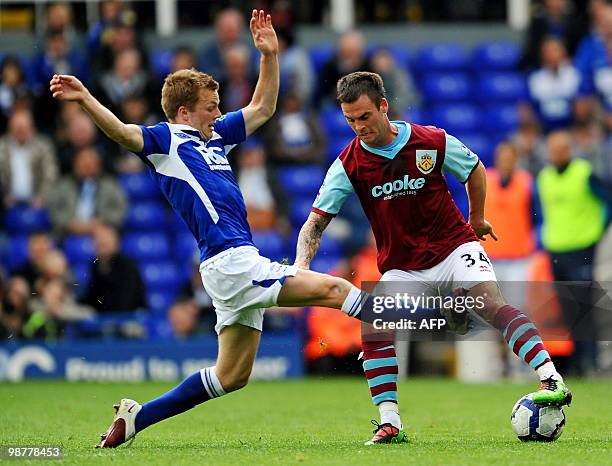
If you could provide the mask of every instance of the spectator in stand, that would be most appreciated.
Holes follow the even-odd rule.
[[[29,318],[32,312],[30,300],[31,292],[31,288],[23,277],[12,277],[8,282],[5,295],[2,296],[3,289],[0,281],[0,339],[5,340],[10,340],[19,339],[21,335],[23,325]]]
[[[397,63],[390,51],[384,48],[378,48],[374,53],[370,60],[373,71],[381,75],[385,84],[390,113],[394,113],[399,119],[403,119],[402,114],[410,106],[418,103],[420,99],[418,92],[410,75],[401,65]]]
[[[335,103],[336,95],[336,86],[339,79],[345,75],[355,71],[371,71],[372,67],[365,53],[365,37],[359,32],[354,30],[344,33],[339,40],[336,55],[328,62],[324,66],[319,79],[316,102],[318,106],[330,103]]]
[[[250,102],[255,88],[255,83],[250,72],[250,52],[247,46],[236,44],[225,49],[223,57],[225,66],[224,78],[220,82],[219,93],[223,108],[224,113],[237,110],[243,108]]]
[[[255,231],[259,230],[278,229],[285,233],[289,233],[290,229],[286,215],[287,207],[284,201],[284,194],[273,173],[266,165],[266,152],[261,144],[252,141],[243,143],[237,160],[236,173],[237,180],[245,201],[247,212],[247,219],[252,230]]]
[[[115,62],[117,55],[127,50],[134,49],[138,50],[142,61],[143,68],[148,69],[148,62],[146,53],[134,26],[136,22],[136,16],[131,12],[121,13],[119,21],[109,24],[102,38],[101,48],[97,53],[90,55],[92,71],[92,75],[99,76],[109,71],[111,71]]]
[[[533,116],[522,122],[516,132],[511,136],[510,141],[517,151],[519,160],[519,165],[530,172],[534,176],[547,164],[547,157],[546,144],[540,126]]]
[[[130,258],[120,252],[120,241],[117,229],[112,225],[99,222],[92,229],[95,245],[97,260],[92,263],[90,273],[91,277],[88,289],[82,302],[91,306],[99,312],[130,311],[146,308],[145,288],[137,264]]]
[[[612,4],[599,0],[593,2],[593,11],[594,11],[592,32],[582,40],[575,57],[575,64],[581,74],[581,95],[595,95],[602,99],[604,108],[608,115],[612,114]]]
[[[580,38],[584,34],[586,27],[586,18],[582,17],[579,12],[573,11],[573,4],[567,0],[544,0],[540,8],[536,6],[535,13],[530,22],[525,41],[522,60],[522,67],[526,70],[531,70],[540,66],[540,52],[542,44],[547,37],[554,37],[561,41],[572,56]]]
[[[89,147],[80,150],[76,155],[74,162],[72,175],[64,176],[54,188],[49,197],[49,208],[52,222],[55,233],[60,236],[67,234],[91,234],[96,224],[101,221],[117,227],[121,225],[126,211],[127,203],[123,190],[116,180],[103,174],[100,156],[94,148]]]
[[[39,277],[36,281],[33,290],[38,294],[40,294],[45,285],[49,282],[57,279],[62,281],[67,284],[72,282],[72,276],[66,257],[62,251],[57,249],[52,249],[43,256],[41,263],[40,273]]]
[[[53,248],[53,244],[48,234],[44,232],[35,232],[30,235],[28,239],[28,259],[26,263],[13,274],[13,276],[21,276],[27,281],[30,288],[34,289],[37,281],[41,276],[43,272],[43,263],[47,255]]]
[[[487,195],[485,205],[485,210],[499,237],[499,241],[487,241],[482,243],[489,257],[493,260],[497,277],[502,285],[506,282],[519,282],[527,277],[531,257],[536,249],[536,243],[534,231],[534,180],[530,173],[525,170],[518,168],[519,156],[517,149],[510,142],[503,142],[497,146],[495,153],[495,166],[487,169]],[[503,293],[510,300],[508,294],[512,294],[512,303],[516,302],[518,307],[525,308],[524,288],[519,290],[514,285],[511,293]],[[507,212],[513,212],[510,217]]]
[[[47,93],[48,83],[54,74],[74,74],[87,83],[89,76],[89,68],[85,56],[69,42],[62,29],[51,29],[46,32],[44,50],[34,56],[31,67],[32,71],[33,89],[37,119],[37,124],[41,130],[48,133],[53,130],[53,125],[59,112],[59,104]]]
[[[120,113],[121,106],[122,102],[126,97],[136,95],[142,95],[149,101],[153,101],[154,86],[145,67],[143,67],[142,56],[139,50],[135,48],[130,48],[117,53],[114,58],[113,69],[105,73],[101,78],[98,84],[100,89],[97,93],[100,97],[100,101],[116,114]]]
[[[73,48],[66,35],[62,29],[51,29],[46,32],[44,50],[34,57],[32,65],[34,85],[37,93],[41,95],[45,93],[46,89],[50,80],[54,74],[73,74],[77,76],[85,82],[87,82],[89,73],[86,59],[78,49]]]
[[[142,95],[131,95],[122,100],[121,109],[122,120],[127,124],[136,124],[151,125],[155,124],[159,121],[159,117],[154,113],[149,110],[149,104],[146,98]],[[120,173],[132,173],[139,172],[144,170],[144,166],[139,158],[121,146],[114,147],[115,155],[112,161],[112,171]],[[87,120],[92,124],[90,119]]]
[[[188,46],[178,46],[174,51],[171,66],[170,72],[172,73],[179,70],[186,69],[196,68],[196,56],[192,48]]]
[[[9,55],[4,58],[0,67],[0,134],[4,134],[7,129],[8,121],[13,112],[24,107],[29,108],[32,97],[24,76],[24,72],[21,64],[16,57]]]
[[[180,338],[184,338],[192,336],[199,332],[199,310],[194,301],[190,300],[179,300],[168,310],[168,320],[174,336]]]
[[[9,122],[8,134],[0,138],[0,181],[2,201],[5,207],[10,207],[16,204],[27,204],[37,208],[45,205],[47,198],[57,178],[58,170],[54,145],[46,138],[36,133],[31,112],[25,108],[12,113]]]
[[[571,129],[572,143],[575,155],[580,158],[588,160],[592,164],[594,174],[604,180],[609,179],[612,174],[612,160],[605,151],[605,136],[602,123],[598,117],[596,103],[593,98],[587,97],[582,97],[576,101],[574,108],[574,123]]]
[[[315,81],[314,72],[311,61],[307,53],[302,48],[295,44],[295,39],[293,30],[289,29],[277,29],[277,34],[279,45],[280,85],[279,95],[281,98],[289,93],[296,96],[307,106],[311,105],[315,86]]]
[[[40,292],[40,296],[32,300],[31,307],[33,312],[21,330],[25,339],[44,339],[50,341],[62,339],[68,322],[90,319],[96,314],[90,307],[76,303],[72,294],[65,281],[57,278],[46,281]]]
[[[124,10],[124,3],[120,0],[109,0],[100,2],[100,19],[91,26],[87,35],[87,50],[90,57],[96,56],[104,46],[108,45],[110,37],[113,33],[115,27],[123,23],[128,25],[131,12]]]
[[[570,372],[576,375],[586,375],[597,368],[597,335],[590,288],[584,286],[573,287],[570,292],[562,282],[572,281],[593,282],[593,266],[596,246],[604,234],[607,225],[606,204],[612,205],[612,189],[593,174],[591,165],[588,161],[573,157],[571,137],[567,132],[559,131],[549,134],[547,141],[550,164],[541,171],[537,178],[537,186],[542,206],[543,219],[542,232],[542,244],[551,256],[553,273],[556,280],[565,322],[575,343],[575,351],[570,360]],[[572,295],[576,300],[567,299]]]
[[[560,40],[553,38],[548,38],[543,42],[541,50],[542,67],[533,72],[528,79],[528,88],[531,101],[545,132],[547,133],[556,129],[561,129],[569,127],[572,121],[572,112],[574,101],[578,94],[580,82],[580,74],[569,60],[564,46]]]
[[[101,139],[98,129],[84,111],[80,110],[69,116],[65,126],[65,132],[66,140],[59,147],[58,156],[61,175],[69,174],[72,170],[76,154],[85,148],[94,147],[102,157],[105,167],[111,166],[106,159],[107,147],[100,141]]]
[[[247,49],[249,67],[248,70],[249,78],[253,77],[255,73],[254,66],[254,54],[249,42],[243,39],[244,23],[244,19],[240,11],[234,8],[229,8],[220,12],[215,19],[215,37],[213,41],[205,46],[200,56],[199,64],[202,71],[215,77],[219,83],[226,79],[226,70],[225,57],[227,50],[235,46],[242,45]]]
[[[323,163],[326,148],[325,137],[316,113],[304,108],[303,102],[297,95],[290,93],[281,98],[281,107],[265,127],[263,135],[264,139],[264,145],[268,148],[270,160],[274,165],[317,164]]]
[[[56,30],[61,31],[69,42],[73,42],[75,36],[75,32],[73,22],[73,15],[71,7],[69,3],[57,2],[59,3],[51,3],[48,7],[46,13],[46,18],[45,31]]]

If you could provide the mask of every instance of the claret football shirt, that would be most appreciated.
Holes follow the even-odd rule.
[[[457,139],[438,128],[407,123],[403,121],[392,121],[399,131],[393,142],[387,146],[373,149],[355,137],[329,168],[311,211],[326,216],[335,216],[348,196],[354,191],[357,195],[374,232],[378,253],[378,267],[381,273],[392,269],[409,270],[421,270],[431,268],[443,260],[461,244],[477,240],[475,233],[459,211],[452,198],[443,174],[450,173],[465,183],[479,162],[479,158]]]

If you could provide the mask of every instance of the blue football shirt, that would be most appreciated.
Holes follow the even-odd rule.
[[[153,126],[141,126],[144,140],[144,147],[141,153],[137,154],[146,164],[169,203],[185,222],[196,239],[199,247],[201,262],[229,248],[248,245],[253,246],[252,237],[247,220],[246,207],[236,179],[228,162],[227,155],[236,145],[246,139],[246,133],[244,119],[241,111],[228,113],[216,120],[212,137],[208,140],[204,139],[198,130],[187,125],[161,122]]]

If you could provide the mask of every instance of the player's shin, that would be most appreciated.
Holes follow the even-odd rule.
[[[389,423],[398,428],[402,427],[397,401],[397,390],[398,366],[394,344],[392,340],[381,341],[363,341],[362,345],[363,355],[363,366],[364,372],[372,398],[373,403],[378,406],[381,419],[380,424]]]
[[[137,433],[151,425],[188,410],[208,400],[225,395],[226,393],[218,379],[214,367],[205,368],[189,376],[173,389],[159,397],[144,404],[137,416],[135,422],[135,429]]]

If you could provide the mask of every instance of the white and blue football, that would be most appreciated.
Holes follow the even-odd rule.
[[[525,441],[539,441],[548,442],[553,441],[560,437],[566,422],[565,414],[562,408],[554,406],[539,406],[534,403],[532,399],[532,394],[528,394],[517,401],[513,408],[511,416],[511,424],[513,430],[520,440]]]

